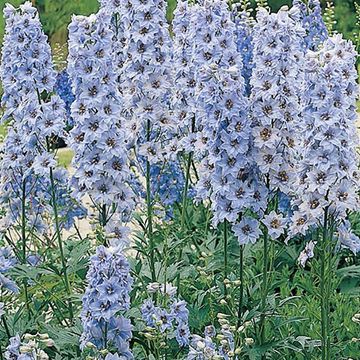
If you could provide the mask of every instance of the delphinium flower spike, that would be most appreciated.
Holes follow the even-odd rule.
[[[250,94],[250,81],[252,73],[253,65],[253,45],[252,28],[254,20],[251,17],[249,10],[249,4],[245,3],[245,5],[234,4],[232,10],[232,19],[236,26],[236,41],[237,49],[241,56],[243,64],[242,65],[242,75],[245,81],[245,85],[246,95],[249,96]]]
[[[73,126],[73,120],[71,117],[71,106],[75,99],[75,97],[72,91],[71,82],[69,76],[65,68],[64,70],[63,70],[57,74],[55,87],[55,91],[58,96],[62,99],[65,104],[67,116],[67,121],[66,126],[69,128]]]
[[[72,80],[75,100],[72,106],[72,114],[75,125],[71,132],[72,146],[75,152],[74,164],[75,172],[73,179],[74,188],[80,198],[89,195],[97,212],[103,242],[107,245],[110,237],[110,247],[98,246],[95,255],[91,257],[87,277],[88,285],[83,300],[82,322],[84,330],[82,336],[81,347],[94,346],[97,350],[114,349],[121,358],[132,359],[133,357],[129,349],[129,341],[131,337],[131,322],[120,314],[129,309],[130,305],[129,294],[133,280],[129,274],[129,265],[121,250],[129,244],[129,230],[123,225],[128,219],[133,208],[134,196],[128,182],[130,178],[121,98],[119,92],[113,60],[113,42],[114,33],[111,26],[111,14],[104,8],[97,13],[88,17],[74,16],[69,27],[70,46],[68,71]]]
[[[129,347],[129,342],[132,336],[132,327],[130,321],[121,314],[130,308],[130,293],[133,281],[129,273],[130,267],[128,262],[124,255],[116,249],[99,246],[90,260],[90,267],[87,274],[88,285],[83,300],[83,308],[81,316],[84,331],[81,337],[81,348],[95,346],[97,350],[110,349],[115,349],[116,353],[123,359],[134,359]]]
[[[156,281],[153,236],[154,196],[151,192],[152,180],[151,175],[152,167],[174,159],[177,153],[176,143],[170,141],[175,130],[174,122],[170,115],[171,93],[172,88],[171,65],[172,43],[165,14],[165,2],[161,0],[151,0],[144,2],[137,0],[133,0],[129,2],[123,17],[126,42],[125,48],[126,58],[123,68],[120,87],[124,98],[124,108],[126,112],[128,135],[129,142],[132,146],[136,160],[134,164],[139,174],[145,176],[146,196],[147,234],[149,246],[149,259],[152,281]]]
[[[127,2],[122,0],[99,0],[101,10],[109,14],[109,18],[107,18],[113,32],[112,42],[113,46],[113,53],[114,69],[116,76],[116,81],[120,84],[122,80],[123,66],[126,59],[126,51],[124,51],[127,41],[125,34],[125,29],[126,19],[125,17],[129,15],[128,13]],[[122,87],[119,87],[120,92]]]
[[[176,298],[177,288],[168,283],[164,284],[154,283],[150,283],[147,288],[149,295],[157,293],[161,305],[156,305],[151,298],[144,301],[141,307],[141,312],[142,318],[146,326],[146,333],[157,336],[163,339],[170,337],[175,337],[178,344],[181,348],[188,346],[190,333],[189,326],[189,311],[187,308],[187,303],[183,300]]]
[[[304,64],[303,47],[305,32],[300,23],[300,11],[298,7],[293,7],[290,11],[284,6],[275,14],[270,14],[267,10],[260,8],[257,13],[257,22],[253,30],[254,46],[254,67],[251,80],[250,115],[252,119],[253,155],[264,183],[269,191],[268,204],[263,210],[263,265],[261,291],[261,314],[259,323],[260,333],[259,339],[261,344],[266,343],[266,301],[269,289],[269,280],[268,273],[271,262],[270,239],[276,240],[284,233],[286,222],[278,212],[277,203],[280,195],[293,196],[295,192],[294,185],[297,177],[295,166],[298,156],[297,151],[298,135],[301,113],[303,108],[301,98],[304,91]]]
[[[6,208],[6,222],[10,229],[16,228],[22,248],[20,260],[25,264],[27,260],[27,242],[30,233],[37,232],[44,234],[46,230],[50,239],[54,233],[59,246],[66,287],[66,291],[70,294],[63,248],[61,231],[72,224],[75,216],[82,216],[85,212],[70,196],[66,170],[57,167],[55,156],[57,138],[65,137],[64,130],[66,119],[65,105],[57,95],[52,95],[54,88],[56,74],[51,60],[51,50],[41,26],[37,11],[30,2],[26,2],[17,9],[8,4],[4,9],[6,28],[2,56],[1,75],[4,91],[2,102],[6,109],[4,119],[11,118],[10,129],[4,143],[3,150],[4,155],[1,161],[1,173],[2,203]],[[50,218],[52,223],[46,225],[45,220]],[[69,303],[70,318],[72,316],[71,302]],[[25,303],[29,306],[28,298]]]
[[[305,251],[311,247],[318,251],[320,267],[317,277],[319,284],[319,299],[321,303],[322,359],[331,359],[333,352],[330,344],[331,336],[328,319],[330,310],[330,303],[333,290],[336,264],[333,258],[339,243],[355,252],[359,250],[360,239],[352,234],[347,220],[348,214],[359,209],[359,200],[358,196],[359,180],[358,166],[359,160],[356,150],[359,141],[356,126],[357,117],[356,110],[356,99],[358,95],[357,74],[355,65],[357,54],[352,43],[343,39],[340,34],[326,40],[323,47],[317,52],[308,52],[306,65],[308,86],[305,96],[306,102],[301,136],[303,140],[299,171],[297,210],[294,215],[290,236],[299,233],[305,234],[313,229],[319,241],[307,244]],[[307,260],[302,252],[300,257],[303,264]]]
[[[196,118],[199,129],[195,146],[201,144],[200,150],[196,155],[201,158],[200,180],[197,185],[197,198],[203,200],[210,199],[214,227],[223,222],[223,228],[224,280],[228,274],[228,234],[231,227],[240,244],[240,277],[243,281],[243,245],[256,242],[260,234],[258,220],[245,214],[250,208],[255,214],[266,207],[266,196],[263,197],[265,188],[261,188],[251,152],[252,146],[251,122],[248,117],[248,99],[245,93],[245,83],[242,74],[242,59],[236,43],[236,25],[231,19],[231,13],[223,1],[206,1],[197,7],[194,14],[193,27],[195,42],[194,60],[196,65],[196,80],[197,84],[196,99],[196,105],[197,109]],[[241,317],[243,293],[244,288],[240,287],[239,308],[239,322]]]
[[[295,213],[292,228],[292,234],[305,233],[308,228],[323,223],[324,210],[328,208],[328,213],[342,223],[347,217],[347,213],[358,208],[357,186],[359,181],[358,176],[358,158],[356,152],[356,145],[358,141],[356,129],[356,98],[358,93],[357,76],[355,65],[356,53],[352,44],[339,35],[326,40],[322,49],[314,53],[310,52],[307,56],[307,79],[309,86],[306,95],[306,105],[301,136],[302,140],[301,146],[303,150],[299,164],[300,177],[297,183],[298,209]]]
[[[66,121],[65,105],[57,95],[48,95],[53,92],[55,81],[55,72],[52,65],[50,47],[47,43],[47,39],[42,30],[37,11],[28,2],[16,9],[9,5],[4,9],[5,17],[7,22],[2,55],[1,75],[4,91],[2,102],[6,110],[3,120],[11,117],[10,127],[3,148],[4,155],[1,163],[2,169],[2,200],[9,205],[9,222],[16,222],[21,215],[21,206],[20,201],[25,193],[26,222],[36,229],[41,231],[42,225],[41,213],[49,212],[53,206],[51,190],[52,184],[49,175],[52,169],[53,180],[56,186],[54,195],[61,203],[69,205],[63,207],[59,204],[58,212],[63,212],[65,222],[60,226],[65,227],[71,226],[73,217],[83,213],[75,204],[68,194],[67,176],[65,170],[56,168],[56,163],[53,153],[57,138],[65,136],[63,129]],[[33,199],[29,203],[30,194]]]
[[[127,125],[129,130],[128,135],[133,138],[136,152],[152,164],[159,162],[164,157],[161,153],[163,142],[169,140],[168,132],[172,130],[173,124],[170,119],[169,112],[171,89],[171,62],[172,44],[165,16],[165,3],[161,0],[151,0],[143,4],[137,0],[133,0],[126,8],[127,12],[123,17],[125,31],[126,45],[124,49],[126,60],[123,67],[123,75],[120,86],[124,97],[124,107],[129,114],[129,121]]]
[[[177,7],[174,12],[174,18],[172,23],[174,35],[174,52],[173,57],[174,65],[174,86],[175,90],[173,96],[172,105],[177,127],[177,132],[180,139],[182,148],[188,153],[191,153],[194,149],[193,137],[196,130],[196,125],[195,112],[196,114],[195,93],[196,84],[195,75],[195,67],[193,54],[194,48],[194,38],[192,32],[193,23],[192,22],[193,13],[196,6],[192,5],[186,0],[178,1]]]
[[[303,27],[306,33],[304,40],[306,49],[317,50],[320,45],[327,39],[329,34],[322,16],[322,12],[321,5],[319,0],[310,0],[307,5],[301,0],[293,0],[293,6],[298,8],[300,12],[300,20]]]
[[[262,8],[258,13],[257,20],[254,30],[254,51],[255,67],[251,81],[252,88],[251,103],[251,114],[253,125],[254,146],[255,158],[259,168],[266,180],[271,191],[279,190],[286,194],[290,194],[294,191],[293,187],[296,177],[294,170],[294,163],[296,156],[297,142],[296,133],[299,128],[300,116],[302,110],[301,95],[304,91],[304,79],[302,45],[304,31],[297,20],[298,12],[293,8],[296,12],[292,13],[282,9],[276,14],[270,14]]]
[[[104,227],[109,223],[126,221],[133,207],[133,194],[127,182],[129,178],[129,169],[127,162],[124,125],[121,113],[121,99],[118,91],[112,57],[112,42],[113,32],[110,27],[110,15],[101,10],[98,14],[87,17],[79,16],[74,16],[69,27],[69,47],[68,72],[72,80],[73,90],[75,97],[71,113],[74,120],[74,127],[71,133],[71,146],[75,153],[73,163],[75,170],[72,181],[74,190],[77,197],[82,198],[86,195],[90,196],[92,202],[97,211],[100,225]]]

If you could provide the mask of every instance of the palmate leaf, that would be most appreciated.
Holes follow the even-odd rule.
[[[67,264],[68,266],[68,272],[69,274],[77,272],[81,270],[86,270],[89,259],[90,242],[87,240],[84,241],[79,243],[75,245],[73,249],[70,251]]]
[[[72,347],[78,347],[79,343],[79,338],[82,332],[82,328],[80,320],[76,320],[75,326],[65,328],[46,324],[44,327],[44,329],[54,341],[57,348],[63,350]]]

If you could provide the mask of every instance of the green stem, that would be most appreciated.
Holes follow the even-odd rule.
[[[330,345],[329,322],[329,306],[330,286],[331,276],[329,273],[331,270],[331,264],[328,263],[329,259],[331,259],[331,254],[329,250],[328,217],[328,208],[326,208],[324,214],[324,219],[322,237],[322,243],[320,255],[320,290],[321,312],[321,344],[322,360],[330,360]]]
[[[266,333],[265,329],[266,321],[266,304],[268,289],[268,267],[269,261],[268,257],[269,243],[268,233],[266,228],[264,233],[263,252],[263,260],[262,287],[261,306],[260,325],[259,323],[260,335],[260,345],[264,345],[266,341]],[[266,360],[266,354],[262,355],[262,360]]]
[[[187,211],[187,204],[188,192],[190,181],[190,172],[193,154],[192,152],[191,152],[188,157],[187,165],[186,170],[185,187],[184,187],[182,203],[181,225],[181,232],[183,232],[185,228],[185,222]]]
[[[25,180],[23,180],[22,187],[22,204],[21,227],[22,247],[22,256],[23,264],[26,264],[26,184]]]
[[[67,268],[66,263],[64,252],[62,239],[58,213],[56,197],[55,188],[55,183],[53,174],[53,170],[51,167],[50,170],[51,194],[52,200],[52,205],[54,213],[55,226],[55,230],[61,257],[62,269],[64,276],[66,291],[69,297],[68,303],[69,305],[69,309],[70,319],[73,320],[73,311],[71,299],[71,289],[69,280],[67,272]]]
[[[244,291],[244,275],[243,266],[244,258],[243,260],[244,250],[244,245],[240,245],[239,267],[240,275],[239,277],[240,281],[240,292],[239,296],[238,315],[237,328],[239,328],[241,324],[242,318],[243,301]]]
[[[185,222],[187,211],[187,204],[188,192],[190,181],[190,173],[192,161],[193,153],[191,152],[188,157],[186,169],[185,185],[183,193],[182,205],[181,220],[181,233],[182,235],[185,229]],[[180,292],[180,278],[181,280],[180,273],[177,276],[177,282],[176,280],[178,295]],[[183,249],[181,245],[179,252],[178,261],[178,262],[181,261],[182,257]]]
[[[146,164],[146,193],[147,215],[147,222],[148,220],[147,233],[149,242],[150,252],[150,268],[151,272],[152,282],[156,282],[155,259],[155,249],[153,235],[153,213],[151,195],[151,186],[150,167],[150,163],[147,159]],[[147,122],[147,141],[150,141],[151,129],[151,124],[149,119]]]
[[[103,227],[105,227],[107,223],[107,211],[106,204],[104,204],[101,206],[100,217],[100,225]]]
[[[58,242],[60,253],[62,266],[62,270],[64,275],[65,286],[67,294],[69,297],[69,309],[70,319],[73,320],[73,311],[71,299],[71,290],[67,272],[67,268],[64,253],[61,233],[57,206],[54,177],[53,173],[53,169],[54,168],[50,167],[50,174],[51,194],[51,198],[52,206],[54,213],[55,227],[55,231]],[[41,107],[42,105],[41,95],[38,89],[36,89],[37,92],[38,102]],[[46,143],[47,151],[51,151],[52,149],[47,138]]]
[[[2,318],[2,319],[4,326],[6,334],[9,340],[11,337],[11,336],[9,328],[7,322],[5,318],[5,314]]]
[[[21,210],[21,229],[22,251],[22,263],[25,264],[27,263],[26,254],[26,200],[26,180],[23,180],[22,185],[22,189]],[[28,314],[30,320],[31,312],[29,298],[27,284],[27,279],[23,279],[23,285],[25,297],[26,307]]]
[[[105,322],[104,337],[104,349],[107,349],[108,335],[108,322]]]
[[[224,225],[224,233],[223,231],[224,241],[223,246],[224,246],[223,250],[224,258],[224,280],[227,279],[228,273],[228,222],[225,218]],[[224,284],[224,292],[226,296],[227,294],[227,288],[225,282]]]

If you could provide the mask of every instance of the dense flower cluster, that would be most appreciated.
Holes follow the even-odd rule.
[[[174,18],[172,23],[174,34],[174,51],[173,55],[174,67],[174,85],[175,89],[172,103],[174,115],[176,121],[178,134],[181,140],[181,146],[185,151],[189,152],[194,151],[193,134],[196,130],[196,120],[195,116],[196,108],[195,95],[196,83],[195,76],[194,53],[193,55],[195,44],[192,32],[194,26],[193,21],[193,14],[196,6],[189,5],[188,0],[183,0],[178,2],[177,8],[174,12]]]
[[[55,74],[51,60],[51,51],[47,41],[47,36],[43,33],[36,8],[33,7],[30,2],[26,2],[17,9],[8,4],[4,9],[4,14],[6,22],[6,27],[3,47],[1,75],[4,94],[2,100],[3,105],[6,105],[7,111],[5,116],[8,116],[19,107],[19,101],[23,100],[26,96],[33,96],[32,101],[35,97],[34,91],[35,87],[41,94],[44,91],[51,92],[55,83]]]
[[[237,51],[234,37],[235,27],[230,18],[230,13],[225,3],[218,1],[207,1],[196,9],[194,32],[197,48],[195,53],[197,69],[196,77],[198,85],[197,98],[197,120],[201,125],[202,131],[198,134],[202,139],[206,139],[204,150],[205,157],[202,162],[205,171],[200,171],[200,181],[198,185],[198,198],[207,199],[211,194],[215,216],[214,222],[218,223],[226,219],[232,222],[236,220],[241,200],[237,202],[236,191],[242,183],[238,173],[246,166],[246,154],[249,149],[250,126],[246,118],[247,101],[243,95],[244,89],[244,83],[241,73],[241,58]],[[234,194],[234,201],[230,198]]]
[[[175,298],[176,288],[169,284],[162,284],[155,283],[149,285],[148,289],[150,293],[159,292],[165,301],[165,306],[156,306],[151,299],[146,300],[141,307],[142,318],[147,327],[147,331],[156,331],[163,335],[167,335],[174,334],[178,343],[181,347],[188,346],[190,333],[188,322],[189,322],[189,313],[186,302]]]
[[[325,41],[323,48],[315,53],[310,52],[307,57],[307,75],[309,86],[306,95],[306,107],[304,112],[302,136],[303,141],[302,146],[303,152],[299,167],[299,179],[297,183],[297,193],[299,198],[298,209],[294,215],[293,232],[303,233],[311,226],[316,226],[323,221],[324,211],[338,220],[345,220],[348,212],[358,209],[359,201],[357,193],[359,184],[358,165],[358,159],[355,148],[358,141],[356,126],[356,98],[358,93],[357,74],[355,67],[356,53],[352,44],[338,35]]]
[[[308,49],[313,50],[317,50],[319,46],[328,38],[329,34],[323,19],[322,14],[321,5],[319,0],[310,0],[308,4],[307,11],[304,15],[303,20],[303,26],[306,31],[305,43]]]
[[[9,248],[3,247],[4,248],[0,248],[0,293],[7,290],[13,293],[18,293],[19,289],[15,282],[5,275],[10,270],[16,265],[17,261],[16,257],[14,256],[12,252]]]
[[[266,207],[266,190],[258,180],[251,153],[252,149],[252,134],[251,124],[248,117],[248,101],[245,95],[245,86],[242,74],[242,59],[236,41],[237,30],[226,4],[220,1],[207,1],[196,11],[194,34],[197,38],[198,48],[196,52],[198,90],[197,95],[197,118],[203,130],[198,134],[198,144],[203,142],[203,147],[196,147],[206,155],[202,161],[200,172],[200,180],[197,186],[197,196],[201,199],[210,198],[214,215],[212,223],[216,224],[225,220],[236,225],[232,228],[242,244],[256,241],[259,225],[256,220],[245,218],[237,225],[238,216],[247,209],[257,212]]]
[[[291,9],[284,7],[276,14],[269,13],[266,0],[259,0],[256,21],[247,12],[248,0],[230,7],[224,0],[200,0],[194,4],[179,0],[171,30],[166,22],[166,0],[100,0],[100,11],[90,16],[74,16],[69,27],[68,68],[57,75],[51,60],[51,51],[35,8],[28,1],[17,9],[8,4],[4,10],[6,25],[0,72],[4,90],[2,101],[9,127],[2,149],[0,183],[1,243],[9,242],[18,258],[6,247],[0,247],[0,299],[13,298],[20,290],[10,275],[20,270],[25,292],[11,306],[0,302],[0,319],[10,343],[2,357],[7,360],[47,360],[57,350],[47,334],[28,334],[12,336],[18,317],[24,313],[29,316],[28,325],[52,327],[54,321],[74,329],[79,306],[71,288],[81,289],[81,275],[87,270],[85,294],[82,299],[80,348],[72,343],[67,354],[100,360],[121,360],[141,357],[198,360],[212,359],[235,360],[262,352],[262,357],[270,356],[274,344],[286,347],[286,354],[298,349],[288,341],[268,340],[267,316],[277,317],[278,300],[274,296],[275,262],[282,240],[300,235],[307,243],[297,260],[301,268],[316,255],[316,247],[323,246],[319,259],[321,269],[316,284],[322,305],[322,352],[327,338],[328,321],[323,315],[329,312],[333,251],[343,248],[356,254],[360,251],[360,239],[351,229],[349,214],[359,209],[359,186],[356,100],[358,93],[356,64],[357,55],[352,44],[338,35],[330,38],[322,19],[320,0],[294,1]],[[79,229],[63,247],[61,235],[87,212],[79,203],[88,196],[97,215],[95,235],[83,238]],[[59,139],[68,140],[74,153],[72,182],[68,180],[68,171],[58,167],[56,155]],[[233,234],[241,245],[253,244],[263,236],[263,254],[251,256],[241,246],[239,259],[232,252]],[[130,264],[122,251],[131,242],[131,219],[136,220],[133,272],[139,277],[134,292]],[[213,325],[191,332],[189,324],[202,326],[202,321],[190,321],[189,305],[192,301]],[[66,295],[52,300],[41,292],[59,275],[53,289],[66,289]],[[135,206],[135,194],[146,198],[147,213],[131,216]],[[262,262],[263,276],[244,271],[245,258],[248,263]],[[53,241],[59,239],[62,270],[55,260]],[[205,203],[203,207],[185,202],[178,206],[185,194]],[[223,222],[224,241],[208,226],[211,219],[214,228]],[[83,259],[88,246],[96,251],[87,265]],[[178,207],[183,215],[165,225]],[[259,343],[249,349],[255,340],[242,331],[247,327]],[[168,277],[180,286],[155,282]],[[181,276],[194,276],[196,284],[190,279],[182,287]],[[140,321],[133,330],[129,316]],[[130,310],[132,297],[140,305]],[[186,169],[180,155],[187,157]],[[260,298],[251,294],[259,289]],[[24,303],[24,310],[16,311]]]
[[[174,125],[170,115],[171,91],[171,62],[172,44],[165,15],[165,2],[161,0],[151,0],[144,2],[136,0],[130,2],[126,8],[127,12],[121,17],[124,24],[126,43],[124,50],[126,57],[123,67],[120,87],[122,91],[128,120],[128,137],[133,139],[140,155],[152,163],[158,163],[167,152],[164,148],[170,139],[169,134],[174,133]],[[175,152],[169,151],[170,155]]]
[[[4,10],[6,21],[6,28],[2,55],[1,78],[3,82],[4,92],[2,102],[6,109],[4,119],[11,117],[12,121],[2,148],[3,156],[1,163],[2,174],[1,181],[2,194],[1,198],[2,204],[8,206],[7,217],[4,222],[9,225],[16,224],[24,205],[27,209],[26,226],[38,230],[47,230],[43,223],[42,214],[51,213],[54,196],[59,202],[59,209],[64,205],[63,211],[65,228],[69,226],[74,222],[74,216],[82,216],[85,212],[76,205],[69,195],[67,174],[65,170],[56,169],[56,161],[53,153],[58,138],[64,136],[63,130],[66,120],[65,103],[56,95],[51,95],[55,82],[55,72],[52,65],[50,47],[47,42],[47,38],[43,33],[36,9],[28,1],[17,9],[8,4]]]
[[[194,335],[191,336],[191,343],[189,353],[186,360],[218,359],[228,360],[231,359],[237,359],[235,352],[235,346],[234,335],[228,320],[226,319],[226,315],[218,314],[218,319],[221,325],[221,328],[218,334],[214,326],[211,325],[206,327],[204,332],[204,336]],[[221,338],[221,342],[217,340]]]
[[[130,269],[129,265],[126,259],[118,250],[99,246],[96,251],[96,255],[93,255],[90,260],[90,267],[87,274],[88,287],[83,298],[83,308],[81,317],[84,330],[81,339],[81,347],[83,348],[91,343],[99,350],[109,347],[114,347],[119,355],[124,359],[132,359],[133,357],[129,348],[129,341],[132,335],[131,331],[132,327],[130,321],[120,314],[130,308],[130,293],[133,281],[129,273]]]
[[[150,170],[151,182],[151,193],[156,195],[159,202],[166,212],[166,218],[171,218],[173,214],[173,205],[181,202],[182,198],[185,181],[182,168],[180,166],[178,161],[169,161],[162,165],[158,164],[153,165]],[[192,197],[193,193],[192,188],[187,196]]]
[[[244,79],[245,83],[245,87],[246,95],[249,96],[251,92],[250,81],[254,65],[253,64],[253,51],[252,20],[247,12],[242,9],[238,4],[234,4],[232,11],[232,18],[235,24],[236,28],[235,32],[236,36],[236,43],[238,52],[241,54],[243,64],[242,65],[242,75]]]
[[[2,148],[3,156],[1,163],[1,184],[2,190],[1,203],[9,207],[5,224],[10,225],[16,222],[21,212],[23,195],[37,194],[41,190],[38,186],[34,188],[35,180],[32,168],[36,154],[35,146],[37,142],[33,129],[34,122],[38,115],[38,102],[35,87],[38,83],[39,90],[51,91],[54,80],[54,76],[51,63],[49,63],[50,49],[47,45],[45,36],[42,32],[36,10],[27,2],[17,10],[8,4],[4,9],[6,24],[1,65],[1,76],[4,92],[2,99],[2,105],[6,107],[4,118],[12,117],[14,125],[10,127]],[[39,213],[43,210],[39,202],[40,197],[33,196],[34,201],[28,205],[28,223],[34,226]]]
[[[48,334],[38,334],[34,335],[30,334],[26,334],[21,338],[18,334],[9,339],[10,343],[6,350],[4,355],[6,360],[47,360],[50,358],[47,354],[43,349],[47,347],[51,347],[54,346],[54,341],[50,338]]]
[[[303,40],[304,32],[298,21],[299,13],[295,7],[291,13],[282,8],[277,14],[269,14],[265,9],[260,9],[257,15],[257,23],[254,28],[254,59],[255,67],[251,81],[252,88],[251,101],[251,114],[253,125],[254,147],[254,155],[258,166],[270,189],[274,191],[279,190],[286,194],[292,194],[297,175],[293,168],[297,155],[296,151],[298,142],[296,136],[299,126],[302,107],[300,99],[304,89],[304,58],[301,45]]]
[[[69,127],[73,126],[73,120],[71,117],[71,106],[75,99],[73,92],[72,94],[71,82],[68,74],[66,70],[63,70],[57,74],[55,86],[55,91],[63,101],[65,104],[67,116],[67,126]]]
[[[127,216],[131,212],[133,205],[133,195],[126,183],[129,176],[129,170],[127,163],[124,126],[121,115],[121,102],[117,87],[112,58],[112,43],[113,31],[109,28],[110,16],[105,11],[101,11],[96,15],[91,15],[90,17],[74,16],[69,27],[69,47],[68,70],[72,83],[75,100],[72,106],[72,115],[75,125],[71,133],[71,146],[75,152],[73,163],[75,170],[73,178],[73,186],[78,197],[88,194],[100,213],[105,205],[108,209],[103,213],[101,222],[104,226],[111,216],[113,211]],[[114,204],[115,210],[111,209]]]
[[[125,27],[124,16],[126,16],[128,10],[126,2],[122,0],[99,0],[101,9],[109,14],[111,16],[107,19],[111,21],[110,25],[113,31],[113,39],[112,37],[113,50],[114,70],[117,76],[117,81],[121,82],[122,73],[122,69],[126,58],[126,53],[123,48],[126,46]],[[119,87],[120,92],[122,87]]]

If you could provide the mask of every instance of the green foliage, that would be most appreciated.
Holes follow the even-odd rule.
[[[98,0],[71,0],[73,1],[61,0],[57,1],[51,0],[36,0],[35,3],[40,12],[41,20],[44,25],[44,29],[49,36],[52,44],[65,44],[67,37],[67,27],[70,21],[72,14],[87,15],[97,11],[98,7]],[[356,17],[355,6],[360,7],[354,0],[335,0],[335,16],[334,20],[336,21],[335,30],[344,34],[345,38],[350,38],[356,40],[356,36],[359,32],[359,26],[356,28]],[[251,0],[253,9],[257,5],[266,5],[267,2],[272,10],[277,11],[281,6],[286,5],[291,6],[292,0]],[[176,6],[176,0],[168,0],[167,17],[170,22],[173,16],[173,12]],[[4,26],[4,22],[2,17],[0,17],[0,43],[3,36]],[[10,0],[8,1],[16,7],[24,1],[19,0]],[[5,0],[0,0],[0,7],[1,11],[5,4]],[[327,0],[322,1],[325,8]]]
[[[67,39],[67,27],[73,14],[80,15],[88,15],[97,11],[98,7],[98,0],[74,0],[70,1],[64,0],[60,0],[56,1],[52,0],[35,0],[34,2],[40,13],[41,20],[45,31],[49,36],[52,43],[59,43],[64,44]],[[1,15],[0,24],[0,42],[3,36],[4,26],[3,18]],[[8,2],[15,6],[17,6],[24,2],[20,0],[9,0]],[[5,4],[5,0],[0,1],[0,6],[1,12]]]

